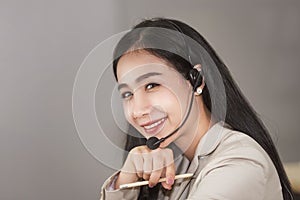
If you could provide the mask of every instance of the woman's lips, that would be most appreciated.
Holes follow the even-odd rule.
[[[164,118],[150,122],[147,123],[141,126],[143,127],[145,132],[148,134],[154,135],[161,131],[164,126],[166,118]]]

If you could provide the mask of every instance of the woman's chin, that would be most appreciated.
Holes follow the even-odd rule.
[[[172,138],[173,137],[169,138],[164,141],[160,144],[160,148],[166,148],[167,147],[173,142]]]

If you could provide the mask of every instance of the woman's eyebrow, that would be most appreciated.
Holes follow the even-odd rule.
[[[129,86],[127,84],[123,83],[122,83],[118,85],[118,91],[119,91],[123,88]]]
[[[149,72],[151,73],[144,74],[138,77],[135,81],[135,83],[138,83],[145,79],[150,77],[153,76],[161,75],[161,73],[157,72]],[[123,88],[129,86],[125,83],[122,83],[118,85],[118,90],[122,89]]]
[[[161,75],[161,73],[157,72],[149,72],[151,73],[144,74],[139,77],[134,81],[137,83],[138,83],[145,79],[150,77],[153,76]]]

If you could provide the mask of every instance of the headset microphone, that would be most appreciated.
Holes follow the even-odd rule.
[[[194,98],[194,93],[201,84],[202,82],[202,76],[200,72],[197,69],[193,68],[189,73],[189,79],[193,87],[193,90],[189,106],[188,110],[182,122],[175,130],[165,137],[159,139],[156,137],[150,137],[146,142],[147,147],[152,150],[157,149],[160,145],[161,143],[174,134],[184,125],[190,113],[192,106]]]

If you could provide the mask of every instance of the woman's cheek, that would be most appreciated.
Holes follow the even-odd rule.
[[[130,108],[130,104],[126,101],[124,101],[123,104],[123,109],[126,120],[131,124],[132,124],[132,108]]]
[[[165,92],[160,98],[159,96],[160,102],[167,108],[165,109],[171,110],[169,109],[174,110],[174,109],[176,110],[181,107],[182,107],[181,102],[180,96],[175,94],[176,93],[170,92]]]

